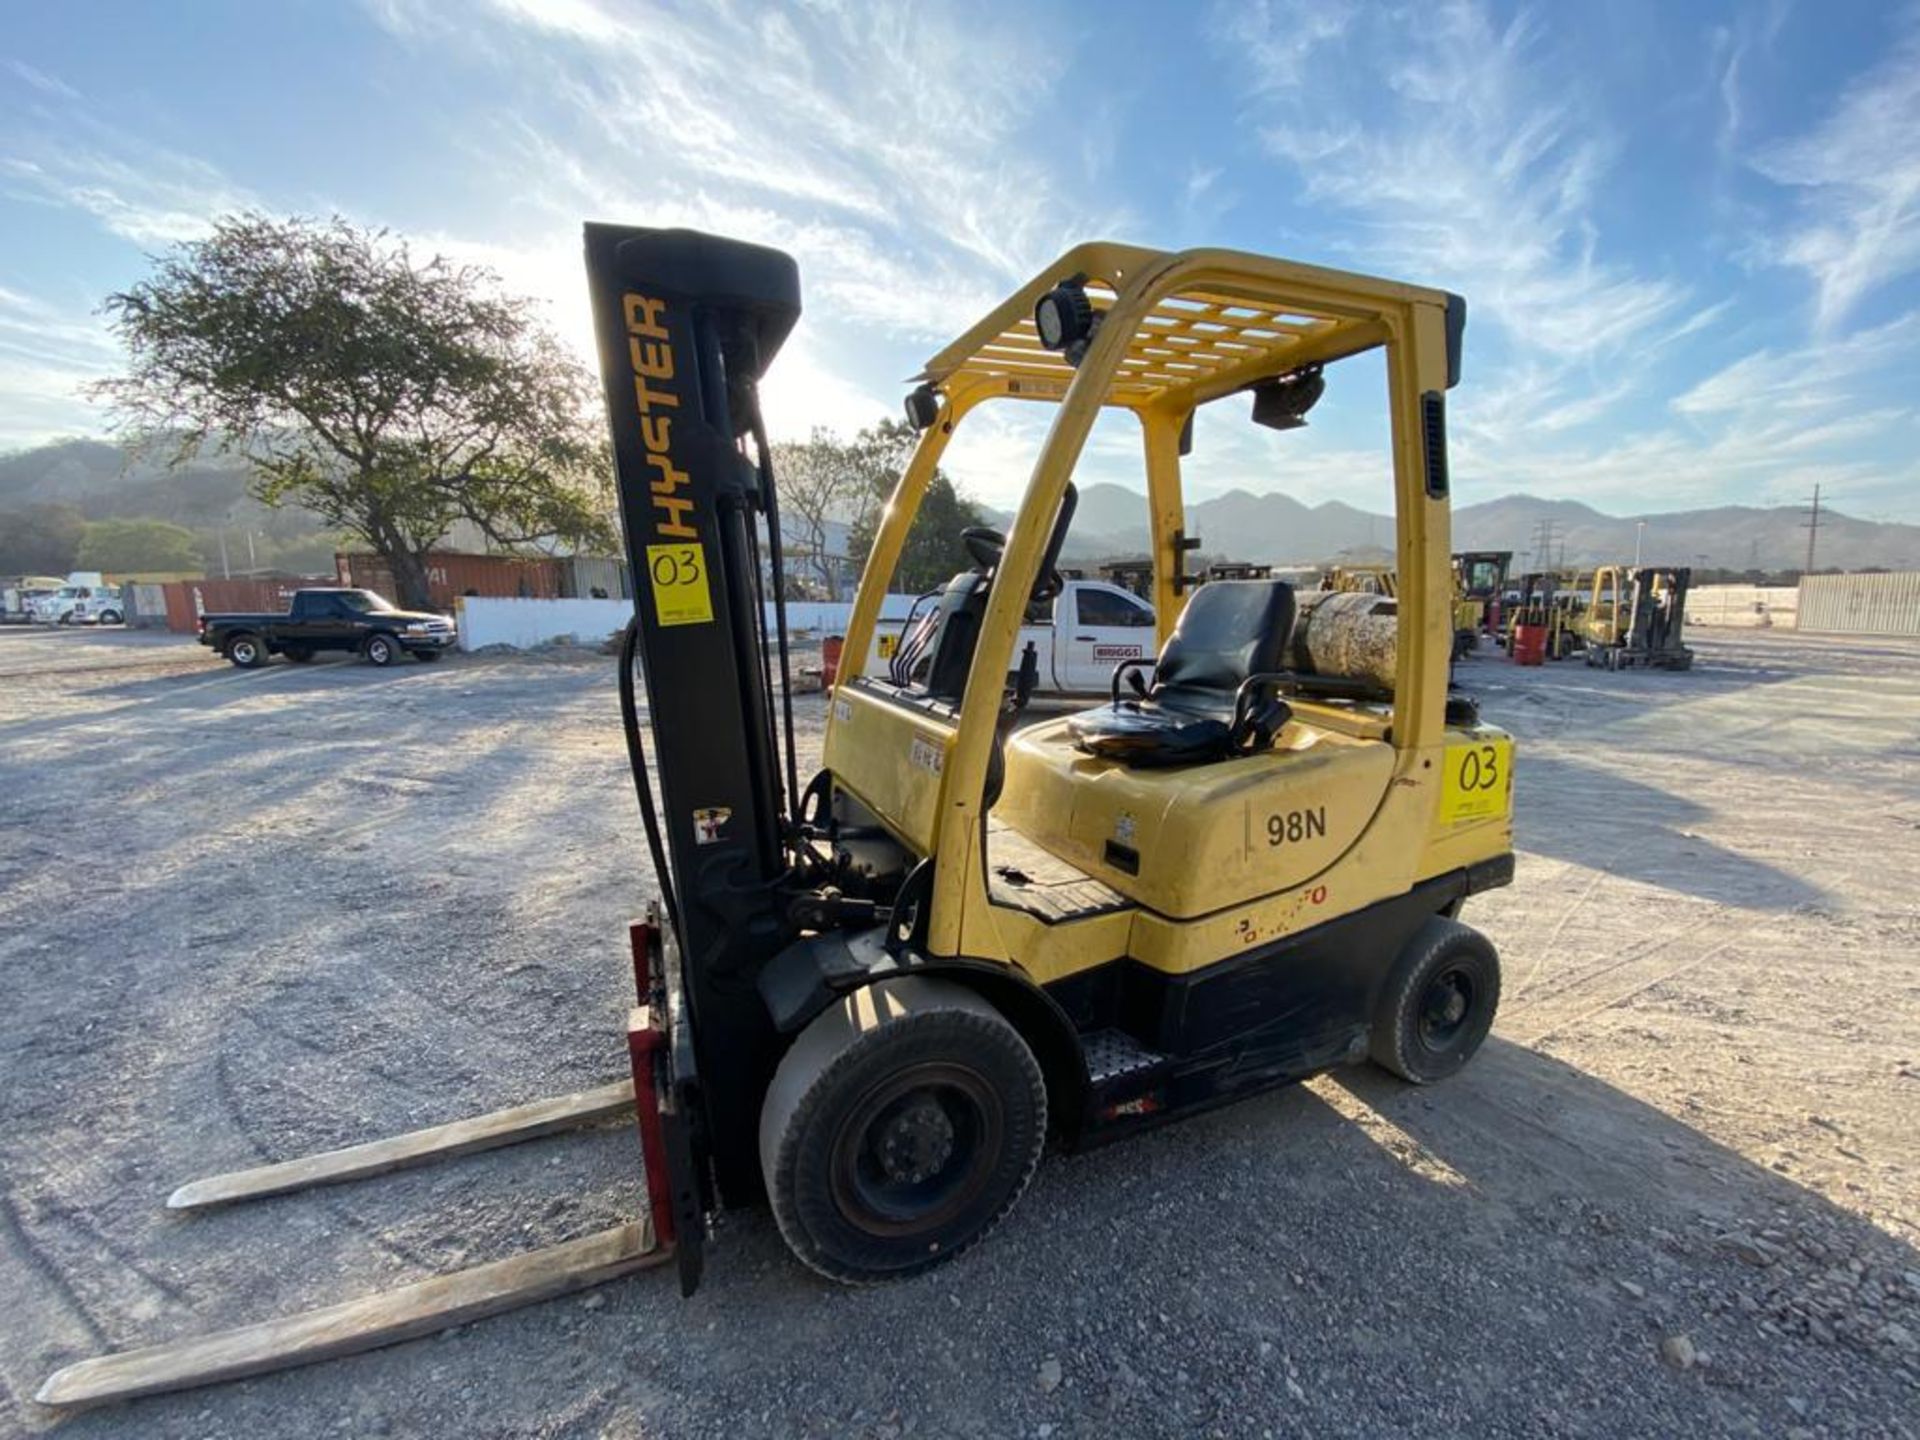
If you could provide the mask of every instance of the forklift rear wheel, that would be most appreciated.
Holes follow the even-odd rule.
[[[782,1059],[763,1104],[759,1136],[763,1172],[780,1232],[799,1259],[825,1276],[848,1283],[872,1283],[916,1274],[952,1258],[988,1234],[1014,1206],[1038,1165],[1047,1129],[1047,1097],[1041,1070],[1021,1035],[992,1006],[964,987],[940,980],[909,977],[880,982],[850,995],[812,1021]]]
[[[1496,950],[1483,934],[1456,920],[1435,916],[1414,935],[1388,977],[1372,1027],[1369,1050],[1375,1062],[1409,1082],[1426,1085],[1447,1077],[1461,1069],[1479,1048],[1491,1027],[1500,996],[1500,970]]]

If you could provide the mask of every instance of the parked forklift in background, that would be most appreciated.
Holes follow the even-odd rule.
[[[69,1367],[40,1392],[49,1403],[78,1403],[241,1374],[384,1343],[673,1258],[691,1294],[719,1211],[764,1203],[793,1254],[820,1275],[855,1284],[908,1276],[955,1258],[1009,1215],[1048,1146],[1086,1146],[1363,1059],[1421,1085],[1458,1072],[1490,1032],[1502,984],[1494,946],[1458,917],[1467,899],[1512,881],[1513,740],[1448,687],[1453,607],[1445,394],[1460,380],[1464,303],[1446,292],[1226,250],[1083,244],[1048,266],[927,363],[906,403],[919,442],[882,515],[844,639],[846,654],[868,655],[896,566],[952,436],[982,406],[1037,402],[1055,410],[1010,529],[964,531],[969,564],[939,592],[926,665],[897,678],[843,666],[830,692],[821,768],[801,784],[788,671],[778,494],[759,387],[800,312],[797,267],[782,252],[693,232],[588,225],[586,255],[624,529],[638,594],[619,669],[622,726],[660,900],[632,930],[638,1001],[627,1030],[648,1204],[646,1221],[303,1317]],[[1180,464],[1196,408],[1249,406],[1256,425],[1295,430],[1349,358],[1383,350],[1396,517],[1395,597],[1323,596],[1310,606],[1274,577],[1195,583]],[[1106,702],[1016,729],[1037,680],[1034,655],[1016,651],[1028,607],[1056,592],[1078,460],[1103,410],[1137,420],[1150,521],[1155,654],[1115,665]],[[549,1131],[611,1103],[594,1094],[186,1186],[175,1198],[230,1202]]]
[[[1677,670],[1690,669],[1694,653],[1684,643],[1685,601],[1690,582],[1690,567],[1602,565],[1596,569],[1581,626],[1588,665],[1620,670],[1636,666]]]
[[[1502,609],[1512,555],[1509,551],[1457,552],[1452,558],[1455,587],[1454,624],[1455,631],[1454,658],[1464,658],[1474,653],[1482,635],[1499,636],[1502,632]]]
[[[1543,659],[1563,660],[1583,647],[1585,640],[1576,619],[1580,609],[1575,590],[1561,571],[1523,573],[1514,583],[1513,599],[1505,608],[1505,627],[1503,642],[1509,654],[1513,654],[1515,630],[1522,625],[1536,627],[1545,632],[1542,650]]]

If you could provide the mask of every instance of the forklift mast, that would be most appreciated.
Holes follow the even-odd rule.
[[[660,1106],[678,1125],[676,1186],[704,1192],[681,1213],[694,1221],[708,1206],[708,1161],[724,1204],[751,1202],[761,1190],[753,1118],[781,1049],[755,985],[762,965],[798,934],[781,883],[788,873],[786,804],[772,694],[759,524],[766,518],[778,613],[778,513],[756,385],[800,314],[798,267],[783,252],[691,232],[587,224],[586,263],[612,438],[617,490],[636,602],[622,674],[629,746],[670,931],[659,960],[673,1053]],[[634,652],[642,666],[660,795],[656,812],[630,701]],[[786,786],[792,786],[790,710]],[[784,671],[784,623],[776,647]]]

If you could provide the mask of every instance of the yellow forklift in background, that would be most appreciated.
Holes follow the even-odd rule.
[[[1502,610],[1512,556],[1510,551],[1457,552],[1452,558],[1455,587],[1454,622],[1455,631],[1454,658],[1464,658],[1474,653],[1483,634],[1499,637],[1503,633]]]
[[[1333,567],[1324,572],[1321,588],[1339,593],[1359,593],[1379,595],[1392,598],[1396,595],[1397,579],[1395,568],[1391,566],[1359,564]]]
[[[1694,653],[1684,643],[1685,600],[1690,584],[1690,567],[1602,565],[1596,569],[1581,626],[1588,665],[1612,669],[1640,667],[1679,670],[1690,669]]]

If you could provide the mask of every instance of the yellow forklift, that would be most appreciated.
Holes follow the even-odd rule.
[[[1612,669],[1639,667],[1679,670],[1690,669],[1694,652],[1684,644],[1685,599],[1690,585],[1690,567],[1602,565],[1595,570],[1580,627],[1585,644],[1587,664]]]
[[[1516,599],[1504,609],[1505,623],[1503,642],[1510,655],[1513,650],[1514,632],[1521,624],[1545,630],[1543,653],[1548,660],[1563,660],[1585,647],[1586,640],[1577,618],[1581,610],[1581,596],[1561,571],[1523,573],[1514,583]]]
[[[1452,558],[1455,589],[1454,622],[1455,631],[1454,658],[1464,658],[1474,653],[1483,634],[1498,636],[1504,633],[1501,611],[1513,552],[1497,551],[1457,552]]]
[[[1322,577],[1321,588],[1340,593],[1359,593],[1380,595],[1391,598],[1396,595],[1397,577],[1393,566],[1357,564],[1332,567]]]
[[[764,975],[780,1057],[759,1117],[759,1169],[784,1235],[805,1262],[839,1279],[864,1280],[919,1271],[973,1242],[1012,1206],[1050,1131],[1067,1145],[1088,1143],[1368,1055],[1412,1081],[1436,1080],[1464,1063],[1491,1025],[1500,979],[1492,946],[1455,917],[1467,896],[1510,881],[1512,740],[1447,695],[1452,619],[1444,392],[1458,379],[1464,306],[1447,293],[1227,251],[1157,252],[1104,243],[1072,250],[928,362],[907,409],[922,438],[877,533],[846,641],[862,654],[930,477],[957,428],[982,404],[1013,399],[1058,407],[1009,534],[969,533],[973,562],[941,595],[930,663],[915,684],[850,676],[833,691],[822,773],[809,785],[802,822],[836,858],[835,884],[885,907],[884,928],[823,931],[770,958]],[[1255,424],[1296,429],[1348,356],[1385,349],[1398,523],[1392,598],[1316,609],[1299,634],[1292,587],[1273,579],[1193,584],[1181,481],[1182,436],[1200,404],[1249,403]],[[1139,420],[1152,530],[1158,659],[1117,666],[1106,706],[1016,729],[1033,663],[1014,648],[1029,599],[1049,591],[1075,497],[1069,478],[1101,409],[1129,411]],[[1348,646],[1314,630],[1323,617],[1387,630],[1387,647]]]
[[[781,252],[694,232],[588,225],[585,245],[626,542],[638,591],[618,673],[623,729],[660,900],[631,930],[638,1003],[628,1021],[632,1082],[195,1182],[168,1200],[180,1212],[343,1182],[636,1110],[647,1200],[643,1217],[596,1234],[296,1317],[68,1365],[40,1389],[42,1404],[90,1404],[352,1353],[673,1260],[690,1294],[717,1210],[765,1201],[798,1259],[824,1275],[855,1284],[915,1274],[959,1255],[1010,1213],[1049,1144],[1087,1146],[1349,1062],[1371,1060],[1415,1084],[1441,1080],[1469,1062],[1492,1026],[1502,983],[1494,946],[1458,918],[1468,898],[1512,881],[1513,740],[1448,688],[1452,617],[1445,393],[1459,380],[1464,304],[1445,292],[1236,252],[1088,244],[1067,252],[929,361],[906,403],[920,441],[882,516],[846,633],[846,654],[870,653],[890,580],[947,444],[978,407],[1016,401],[1053,406],[1053,419],[1009,531],[967,530],[968,565],[939,592],[926,664],[899,681],[844,666],[829,696],[822,769],[800,785],[781,584],[779,499],[758,387],[800,312],[797,267]],[[1276,431],[1295,430],[1350,357],[1383,350],[1385,381],[1352,378],[1386,407],[1394,473],[1397,596],[1306,594],[1273,577],[1195,582],[1180,463],[1194,410],[1221,403]],[[1116,665],[1107,703],[1019,728],[1038,665],[1017,642],[1028,605],[1054,591],[1080,454],[1103,409],[1138,420],[1151,527],[1157,658]]]

